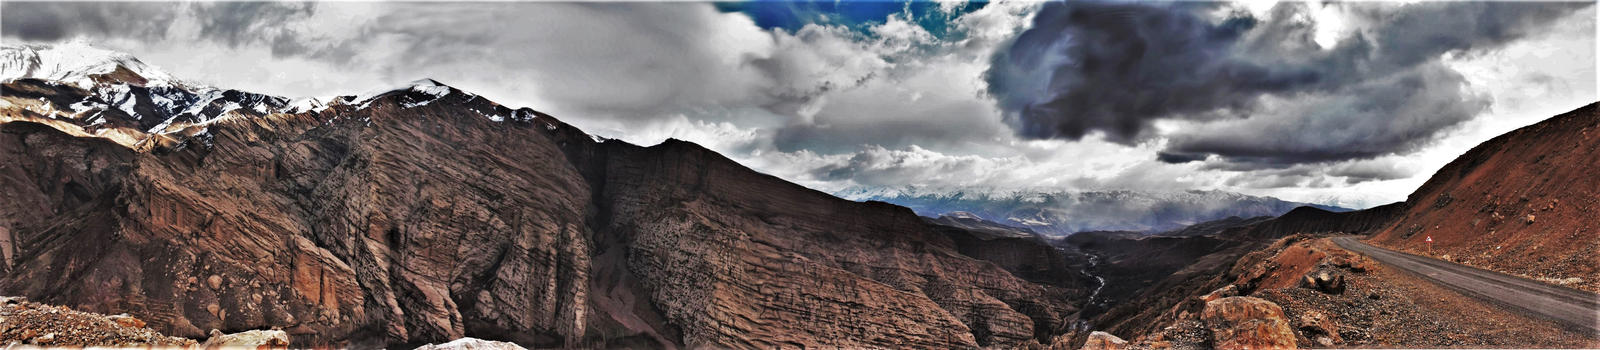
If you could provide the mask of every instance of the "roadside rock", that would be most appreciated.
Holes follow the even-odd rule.
[[[1263,299],[1252,297],[1229,297],[1208,302],[1200,318],[1211,331],[1214,347],[1221,349],[1276,349],[1296,347],[1295,335],[1281,308],[1276,304]]]
[[[1338,343],[1343,343],[1339,333],[1339,327],[1335,321],[1320,311],[1312,310],[1306,310],[1297,317],[1294,324],[1299,331],[1308,339],[1314,341],[1319,347],[1330,347]]]
[[[1094,331],[1089,335],[1085,344],[1080,350],[1118,350],[1126,348],[1128,342],[1111,334],[1099,331]]]
[[[1323,268],[1305,275],[1302,280],[1301,287],[1312,289],[1329,294],[1342,294],[1345,290],[1345,280],[1343,275]]]
[[[288,349],[288,335],[282,330],[253,330],[230,334],[224,334],[220,331],[214,329],[210,331],[211,336],[202,346],[206,348],[244,348],[267,349]]]

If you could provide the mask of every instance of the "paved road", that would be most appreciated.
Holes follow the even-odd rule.
[[[1553,320],[1578,330],[1600,333],[1600,295],[1546,284],[1508,275],[1434,259],[1397,252],[1370,245],[1350,237],[1333,238],[1335,243],[1346,249],[1367,255],[1383,263],[1431,280],[1441,285],[1473,297],[1521,310],[1533,315]]]

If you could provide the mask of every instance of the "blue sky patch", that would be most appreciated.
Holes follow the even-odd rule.
[[[808,24],[841,25],[863,33],[871,26],[883,23],[892,15],[908,15],[912,20],[935,36],[944,37],[953,19],[986,6],[988,1],[970,1],[949,14],[939,10],[939,3],[928,1],[807,1],[755,0],[740,2],[719,2],[714,5],[723,12],[740,12],[749,16],[763,29],[781,28],[793,33]]]

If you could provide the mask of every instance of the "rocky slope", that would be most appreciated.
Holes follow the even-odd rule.
[[[39,304],[15,297],[0,297],[0,342],[9,346],[26,345],[48,347],[80,347],[89,346],[112,347],[156,346],[167,347],[191,347],[198,344],[195,340],[165,336],[145,327],[145,322],[129,315],[108,316],[78,311],[63,307]]]
[[[1426,236],[1434,239],[1432,255],[1468,264],[1565,284],[1590,291],[1600,291],[1600,224],[1600,178],[1595,172],[1600,166],[1600,113],[1593,104],[1499,136],[1480,145],[1445,166],[1407,199],[1412,206],[1371,240],[1382,245],[1427,255]]]
[[[1286,237],[1262,249],[1246,254],[1220,273],[1203,278],[1199,282],[1159,293],[1168,303],[1147,306],[1130,319],[1117,323],[1108,334],[1122,333],[1129,341],[1127,348],[1237,349],[1253,344],[1252,348],[1312,347],[1317,348],[1366,347],[1417,348],[1463,347],[1468,348],[1536,347],[1588,348],[1600,343],[1596,335],[1563,326],[1555,322],[1510,311],[1458,293],[1338,247],[1328,239],[1304,234]]]
[[[1038,247],[1028,259],[1011,259],[948,226],[933,226],[902,206],[847,201],[752,171],[703,147],[675,140],[648,148],[597,138],[531,109],[512,109],[432,81],[369,95],[293,101],[262,95],[186,86],[146,86],[139,74],[114,67],[88,84],[11,77],[0,101],[0,190],[15,198],[0,204],[0,251],[5,252],[0,291],[89,311],[135,314],[163,333],[198,339],[209,329],[231,331],[282,326],[296,345],[373,345],[438,343],[468,336],[533,346],[660,347],[754,347],[813,346],[966,348],[1034,344],[1064,332],[1087,288],[1050,248],[1033,241],[1007,241],[1003,244]]]

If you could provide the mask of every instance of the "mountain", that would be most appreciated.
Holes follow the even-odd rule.
[[[1476,146],[1441,169],[1406,200],[1412,205],[1395,221],[1370,239],[1376,243],[1420,254],[1443,256],[1460,263],[1563,283],[1582,289],[1600,292],[1600,204],[1600,126],[1600,111],[1592,104],[1500,136]],[[1431,254],[1425,238],[1433,238]]]
[[[893,347],[933,348],[1020,347],[1046,342],[1071,328],[1071,316],[1092,288],[1073,257],[1031,238],[996,239],[958,227],[932,224],[902,206],[845,200],[755,172],[701,146],[673,139],[648,148],[592,136],[544,113],[502,105],[429,79],[371,94],[297,100],[175,82],[124,55],[78,48],[5,47],[0,102],[0,216],[0,293],[91,312],[132,314],[165,334],[199,339],[215,328],[227,332],[282,327],[296,346],[373,347],[442,342],[464,337],[511,341],[532,347],[656,348]]]
[[[1285,201],[1273,198],[1218,191],[1147,192],[1139,191],[1088,191],[1084,192],[1042,189],[1004,190],[973,188],[936,188],[908,186],[903,188],[852,188],[834,193],[840,197],[861,201],[881,201],[908,207],[921,215],[933,217],[955,212],[965,212],[982,219],[1007,225],[1027,228],[1046,235],[1061,236],[1084,231],[1126,231],[1157,232],[1180,229],[1193,224],[1232,217],[1278,216],[1300,206],[1311,206],[1332,211],[1346,211],[1350,209]]]

